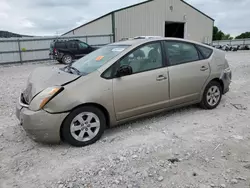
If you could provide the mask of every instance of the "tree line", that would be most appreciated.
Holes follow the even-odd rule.
[[[234,36],[233,38],[230,34],[226,34],[222,32],[222,31],[217,28],[219,27],[214,26],[213,29],[213,40],[230,40],[234,39]],[[235,39],[239,39],[250,38],[250,32],[247,32],[243,33],[238,36],[236,36]]]

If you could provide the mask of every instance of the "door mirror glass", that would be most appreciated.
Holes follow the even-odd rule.
[[[121,77],[125,76],[130,75],[133,73],[132,68],[132,67],[128,65],[125,65],[121,66],[118,70],[116,74],[117,77]]]

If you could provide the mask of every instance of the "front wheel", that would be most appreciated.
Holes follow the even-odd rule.
[[[65,120],[62,126],[62,130],[61,131],[63,139],[70,144],[77,147],[81,147],[89,145],[94,143],[101,138],[101,137],[104,132],[106,125],[106,119],[102,111],[99,109],[95,107],[89,106],[84,106],[86,107],[82,107],[78,108],[70,113],[69,115]]]
[[[217,107],[220,103],[222,96],[222,88],[220,84],[221,83],[215,82],[217,81],[213,81],[209,83],[205,89],[202,100],[200,104],[202,108],[207,109],[213,109]]]

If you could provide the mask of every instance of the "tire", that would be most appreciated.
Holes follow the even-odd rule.
[[[60,59],[61,60],[57,60],[59,64],[60,62],[60,64],[64,62]]]
[[[220,104],[222,96],[222,87],[219,82],[215,81],[211,81],[206,87],[204,92],[203,95],[202,102],[201,100],[200,106],[205,109],[214,109]]]
[[[68,54],[65,54],[62,58],[62,63],[65,64],[71,64],[73,60],[73,59],[72,55]]]
[[[106,126],[106,119],[102,111],[99,109],[95,107],[91,106],[86,106],[75,109],[66,117],[61,129],[62,138],[68,143],[73,146],[79,147],[83,147],[94,143],[101,138],[101,137],[105,130]]]

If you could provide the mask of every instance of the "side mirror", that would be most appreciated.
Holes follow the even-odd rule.
[[[121,66],[117,71],[116,76],[117,77],[121,77],[125,76],[130,75],[133,73],[132,68],[133,67],[126,65]]]

